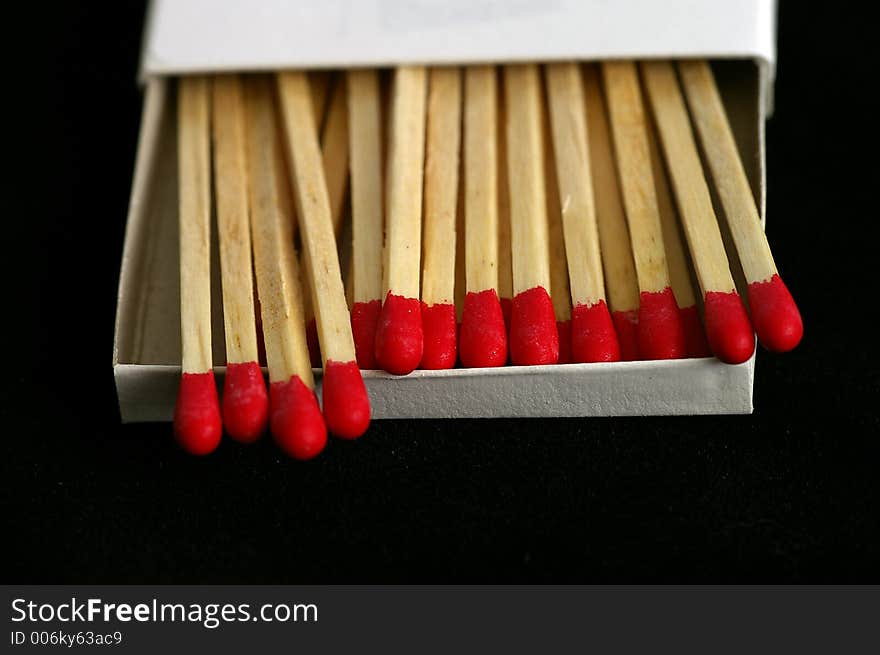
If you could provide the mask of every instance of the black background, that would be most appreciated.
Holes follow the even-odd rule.
[[[7,370],[2,374],[4,582],[695,582],[880,582],[876,325],[876,255],[877,189],[875,62],[856,49],[872,41],[872,23],[852,15],[845,19],[825,3],[784,3],[781,9],[775,115],[768,125],[768,231],[781,271],[802,308],[806,339],[795,353],[758,355],[754,415],[733,417],[619,418],[584,420],[405,421],[376,423],[358,443],[332,442],[317,462],[289,462],[268,439],[250,448],[225,441],[216,454],[203,460],[186,456],[172,443],[169,425],[120,425],[110,362],[117,280],[141,102],[136,77],[144,7],[142,2],[63,3],[41,7],[42,15],[5,27],[27,45],[11,61],[4,103],[18,116],[7,123],[6,142],[23,140],[26,147],[12,162],[20,179],[8,188],[4,260],[13,263],[7,297]]]

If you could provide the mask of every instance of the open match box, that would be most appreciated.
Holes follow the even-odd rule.
[[[122,421],[171,421],[181,371],[178,212],[175,75],[199,72],[385,67],[403,63],[444,64],[704,58],[711,61],[751,188],[763,220],[765,204],[764,123],[771,108],[775,50],[775,3],[770,0],[666,0],[622,0],[614,3],[597,0],[509,0],[387,0],[296,2],[277,0],[252,3],[229,0],[155,0],[149,11],[140,73],[145,95],[120,276],[113,362]],[[752,412],[755,355],[740,365],[727,365],[714,358],[418,371],[399,377],[379,371],[363,372],[375,418],[500,417],[727,414]],[[217,249],[212,258],[213,356],[218,384],[222,384],[225,358]]]

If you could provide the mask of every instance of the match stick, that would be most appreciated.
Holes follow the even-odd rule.
[[[618,361],[621,355],[618,340],[605,298],[604,280],[588,147],[584,89],[579,66],[573,63],[547,64],[545,68],[549,108],[555,156],[559,198],[563,198],[561,216],[572,306],[571,341],[572,362]]]
[[[193,454],[202,455],[212,452],[219,444],[222,432],[221,416],[213,371],[211,336],[210,271],[210,228],[211,210],[210,133],[209,125],[210,81],[203,76],[181,77],[178,86],[178,155],[180,255],[180,290],[182,373],[174,415],[174,431],[178,441],[184,449]]]
[[[510,197],[507,169],[507,155],[505,131],[506,118],[503,94],[499,93],[498,103],[497,136],[498,160],[497,174],[498,180],[498,292],[506,331],[509,335],[511,304],[512,306],[513,288],[511,250]]]
[[[690,273],[690,267],[679,227],[679,219],[660,151],[655,128],[651,126],[648,131],[652,170],[660,215],[664,243],[672,288],[680,312],[685,339],[686,356],[693,358],[708,357],[712,356],[696,303],[696,299]]]
[[[217,75],[213,79],[212,117],[214,174],[227,364],[222,401],[223,422],[229,435],[240,442],[253,442],[265,431],[268,415],[268,394],[260,366],[257,342],[247,187],[244,103],[240,78],[236,75]]]
[[[572,310],[562,218],[562,209],[554,155],[552,130],[550,124],[549,108],[545,109],[542,102],[542,131],[544,151],[545,191],[547,207],[550,281],[549,291],[554,310],[559,342],[559,355],[557,363],[563,364],[572,363],[571,346],[571,322]]]
[[[504,67],[504,84],[505,90],[507,159],[510,205],[512,268],[514,297],[511,308],[509,350],[512,363],[516,365],[553,364],[558,361],[559,343],[552,303],[548,291],[550,284],[548,228],[546,208],[544,158],[541,118],[541,82],[536,65],[511,65]]]
[[[609,307],[620,347],[621,360],[630,361],[639,359],[637,332],[639,300],[639,292],[630,239],[615,165],[609,125],[597,66],[587,65],[582,68],[587,117],[590,166],[600,244],[600,249]]]
[[[346,86],[344,78],[337,79],[327,104],[326,100],[329,83],[329,75],[317,76],[310,74],[310,85],[316,126],[321,134],[321,142],[324,174],[327,185],[334,231],[337,241],[341,234],[343,210],[348,183],[348,126],[346,92]],[[313,368],[319,368],[322,362],[312,300],[309,292],[303,296],[308,344]],[[325,104],[329,105],[326,110],[326,116],[321,127]],[[300,263],[304,275],[308,273],[307,267]],[[304,279],[306,289],[311,288],[311,284]]]
[[[390,140],[387,175],[386,240],[384,250],[384,267],[387,285],[376,333],[375,353],[377,361],[384,370],[397,375],[406,375],[419,365],[423,351],[423,334],[419,295],[421,242],[422,195],[425,135],[426,69],[420,66],[405,66],[395,69],[392,96]]]
[[[465,71],[464,126],[464,164],[465,276],[466,288],[459,339],[460,360],[464,367],[490,367],[503,366],[508,359],[507,334],[498,294],[498,229],[497,84],[496,70],[493,66],[469,66]],[[450,200],[455,203],[454,188]]]
[[[432,68],[429,72],[424,182],[424,232],[421,313],[424,341],[424,347],[420,367],[424,369],[447,369],[455,366],[457,353],[457,325],[454,301],[456,231],[456,214],[458,199],[459,156],[461,137],[461,77],[458,67]]]
[[[760,342],[768,350],[782,352],[790,351],[800,342],[803,332],[802,317],[789,291],[779,276],[739,154],[710,66],[706,61],[681,61],[678,67],[691,115],[719,196],[748,285],[747,292],[752,320]]]
[[[377,369],[374,346],[382,295],[383,184],[382,135],[382,111],[378,72],[374,70],[352,70],[347,73],[352,225],[352,247],[351,274],[352,294],[351,323],[358,365],[362,369]]]
[[[635,266],[640,292],[639,318],[637,333],[640,356],[646,359],[671,359],[685,356],[684,334],[678,309],[670,284],[648,146],[647,127],[636,67],[632,61],[602,62],[602,70],[619,176],[630,235]]]
[[[298,459],[307,459],[317,456],[327,443],[326,427],[314,391],[314,382],[306,340],[299,270],[293,242],[294,230],[291,198],[270,81],[262,76],[249,76],[245,82],[245,96],[249,197],[254,260],[270,385],[270,429],[276,441],[285,452]]]
[[[370,423],[370,406],[362,376],[357,365],[349,315],[337,252],[336,238],[315,121],[310,90],[305,72],[284,72],[277,75],[277,84],[284,123],[292,186],[296,200],[301,243],[317,321],[317,329],[324,367],[322,387],[323,410],[328,430],[336,436],[349,439],[357,438],[365,432]]]
[[[341,235],[343,213],[349,180],[349,133],[347,92],[346,77],[340,76],[336,81],[329,102],[329,106],[322,130],[320,124],[316,121],[321,138],[321,150],[323,161],[323,168],[328,194],[333,230],[337,240]]]
[[[688,243],[691,256],[704,297],[704,309],[707,337],[713,353],[724,362],[734,364],[747,360],[754,352],[754,334],[743,304],[736,290],[719,228],[685,106],[672,64],[667,61],[644,62],[641,69]]]

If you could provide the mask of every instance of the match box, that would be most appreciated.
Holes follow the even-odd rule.
[[[122,421],[171,421],[180,373],[180,331],[174,76],[194,72],[251,71],[392,66],[399,63],[452,64],[525,61],[710,58],[761,216],[765,217],[765,157],[764,124],[771,110],[775,60],[775,3],[770,0],[670,0],[660,3],[649,0],[556,0],[542,3],[532,0],[387,0],[247,3],[224,0],[155,0],[149,9],[140,76],[145,95],[119,282],[113,364]],[[377,370],[363,372],[375,419],[730,414],[752,412],[755,355],[749,361],[731,367],[714,358],[415,372],[400,378]],[[212,290],[215,375],[222,386],[225,360],[218,257],[214,251]]]

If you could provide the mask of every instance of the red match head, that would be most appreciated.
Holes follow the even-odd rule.
[[[643,359],[653,360],[682,358],[686,355],[684,335],[679,309],[671,288],[667,287],[661,292],[641,292],[637,332],[639,353]]]
[[[310,459],[318,455],[326,445],[327,439],[326,427],[314,391],[304,384],[298,376],[294,375],[287,382],[275,382],[270,385],[270,426],[272,434],[279,446],[289,455],[300,460]]]
[[[456,362],[457,350],[457,329],[455,306],[451,304],[439,303],[431,305],[421,302],[421,311],[424,342],[423,353],[420,365],[422,369],[436,370],[453,368]]]
[[[370,421],[371,409],[364,382],[356,362],[337,362],[329,360],[325,364],[322,386],[323,410],[327,427],[333,435],[346,439],[354,439],[361,436],[368,428]]]
[[[754,351],[754,333],[744,306],[740,297],[736,291],[726,292],[710,292],[706,293],[704,306],[707,336],[710,348],[717,358],[728,364],[739,364],[749,359]]]
[[[367,370],[377,369],[375,357],[375,337],[381,306],[379,298],[368,302],[354,302],[351,311],[351,323],[357,362],[360,369]]]
[[[748,297],[753,322],[759,340],[766,349],[775,352],[787,352],[797,346],[803,336],[803,325],[800,313],[789,291],[778,275],[773,275],[770,280],[763,282],[755,282],[748,285]]]
[[[205,455],[215,450],[220,442],[222,434],[221,418],[217,391],[213,371],[202,373],[182,373],[174,415],[174,431],[176,439],[187,452],[196,455]]]
[[[571,330],[572,358],[573,362],[610,362],[619,361],[621,357],[621,350],[609,310],[604,300],[600,300],[592,305],[578,304],[573,308]]]
[[[265,430],[268,418],[268,396],[263,375],[258,363],[256,361],[243,363],[227,363],[222,403],[223,422],[229,436],[240,442],[249,443],[258,439]]]
[[[637,334],[638,318],[638,314],[637,310],[624,310],[612,312],[612,319],[620,348],[620,357],[622,361],[634,361],[639,360],[638,341]]]
[[[459,347],[462,365],[466,367],[497,367],[506,364],[508,353],[507,335],[501,305],[495,290],[489,289],[479,292],[468,292],[465,297],[459,338],[460,342]],[[452,311],[452,317],[454,322],[454,306],[450,306]]]
[[[539,286],[517,294],[513,299],[511,309],[509,347],[511,360],[514,365],[529,365],[554,364],[558,362],[559,354],[559,338],[551,299],[545,288]]]
[[[420,363],[423,352],[423,336],[420,303],[418,299],[399,296],[388,292],[380,312],[376,333],[375,349],[376,361],[383,370],[396,375],[405,375],[413,371]]]

